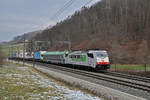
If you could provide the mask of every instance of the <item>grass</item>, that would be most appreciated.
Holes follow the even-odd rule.
[[[2,50],[3,54],[5,57],[9,57],[12,53],[19,50],[19,51],[23,51],[23,45],[16,46],[12,45],[2,45]]]
[[[8,57],[9,55],[10,49],[9,51],[10,45],[2,45],[2,51],[5,57]]]
[[[141,64],[137,65],[130,64],[126,65],[122,65],[118,64],[116,65],[116,69],[120,69],[129,70],[145,70],[145,66],[144,68],[145,65],[144,64],[142,65],[143,64],[139,65]],[[146,70],[149,71],[150,71],[150,65],[147,64],[146,66]],[[110,66],[111,69],[115,69],[115,64],[111,64],[111,68]]]
[[[19,64],[14,64],[6,62],[5,63],[4,67],[0,68],[0,100],[52,100],[61,100],[65,99],[68,92],[65,92],[63,89],[59,88],[62,87],[71,90],[76,91],[80,90],[77,88],[72,88],[72,87],[67,85],[64,83],[50,77],[36,70],[32,67],[31,66],[21,67],[19,67],[23,65]],[[89,94],[88,92],[84,91],[83,90],[83,94]],[[90,94],[92,95],[90,96],[96,96],[94,95]],[[6,65],[8,66],[5,66]]]
[[[14,67],[10,68],[3,67],[1,68],[0,69],[0,100],[25,100],[31,98],[35,98],[33,99],[39,98],[40,100],[44,100],[49,96],[54,96],[52,97],[58,96],[56,97],[62,96],[63,99],[63,93],[62,93],[55,88],[51,87],[45,87],[37,82],[42,79],[33,77],[34,76],[36,76],[36,74],[32,72],[29,71],[31,70],[25,70],[21,68]],[[31,78],[32,76],[33,78]]]

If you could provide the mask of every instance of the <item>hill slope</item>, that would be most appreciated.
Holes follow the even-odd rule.
[[[84,6],[80,12],[76,12],[74,15],[59,23],[55,26],[49,29],[44,30],[41,34],[36,35],[35,39],[37,40],[50,41],[51,43],[50,50],[58,49],[61,50],[67,49],[67,45],[65,44],[59,43],[59,41],[71,41],[72,45],[72,49],[79,49],[94,48],[105,49],[109,51],[109,53],[112,62],[123,63],[146,63],[149,56],[150,42],[150,4],[149,0],[102,0],[102,1],[96,4],[89,8],[85,8]]]
[[[43,31],[41,30],[37,31],[29,32],[25,34],[25,38],[26,40],[30,40],[34,38],[36,35],[41,33]],[[20,35],[20,36],[13,37],[15,38],[13,40],[9,42],[10,44],[23,42],[24,40],[24,35]]]

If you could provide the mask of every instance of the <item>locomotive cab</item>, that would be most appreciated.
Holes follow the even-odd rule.
[[[110,67],[108,55],[106,51],[102,51],[104,52],[97,52],[95,53],[96,57],[96,68],[104,69],[108,69]]]
[[[96,69],[102,69],[103,70],[111,68],[110,67],[109,58],[107,52],[108,51],[91,51],[90,54],[93,54],[95,59],[96,65],[95,64]]]

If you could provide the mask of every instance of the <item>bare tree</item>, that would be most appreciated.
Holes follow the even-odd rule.
[[[124,60],[127,56],[127,54],[123,48],[121,46],[118,41],[113,41],[112,43],[112,47],[110,48],[112,48],[110,52],[110,54],[112,58],[110,59],[112,59],[112,63],[116,64],[121,63],[126,63],[126,60]]]

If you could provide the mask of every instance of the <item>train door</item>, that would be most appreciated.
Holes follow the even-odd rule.
[[[93,53],[87,53],[88,59],[88,66],[95,68],[95,63],[93,62],[95,62]]]
[[[67,52],[64,56],[64,58],[65,62],[63,63],[68,64],[69,57]]]

